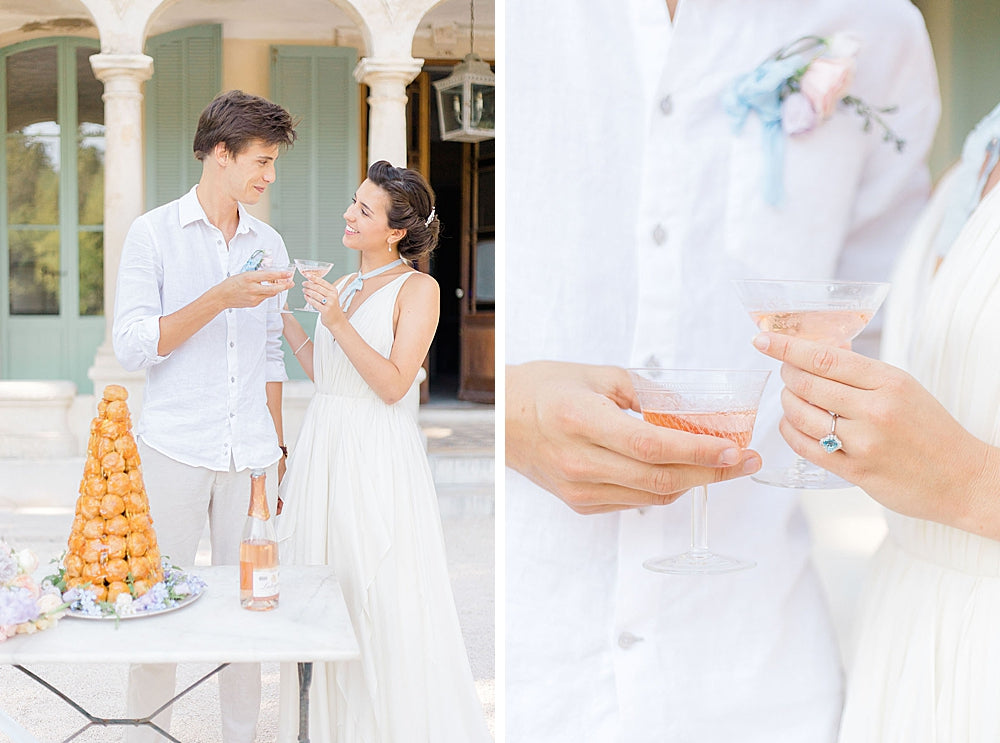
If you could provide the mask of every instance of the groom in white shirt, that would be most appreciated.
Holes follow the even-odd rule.
[[[194,140],[194,155],[204,165],[199,183],[187,195],[136,218],[125,240],[118,278],[113,334],[115,355],[126,370],[146,369],[144,403],[136,431],[147,492],[161,553],[182,566],[193,565],[207,514],[210,526],[213,565],[237,565],[240,536],[247,511],[251,469],[269,469],[269,499],[274,510],[278,463],[283,463],[281,404],[282,382],[287,379],[280,345],[282,325],[278,309],[293,279],[291,270],[267,268],[289,264],[285,243],[274,229],[245,212],[244,204],[256,204],[275,177],[275,159],[295,141],[295,123],[285,108],[259,97],[231,90],[218,96],[201,114]],[[222,671],[219,681],[224,743],[252,743],[261,699],[259,664],[235,664]],[[128,715],[137,719],[150,714],[174,694],[175,665],[134,665],[129,676]],[[163,740],[151,727],[130,728],[129,742]],[[156,725],[169,731],[170,708],[153,719]]]

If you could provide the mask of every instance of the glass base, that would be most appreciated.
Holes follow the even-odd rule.
[[[294,313],[295,312],[303,311],[307,312],[318,313],[318,310],[313,307],[307,304],[306,306],[298,308],[293,308]]]
[[[763,484],[794,489],[821,490],[828,490],[850,488],[853,484],[836,475],[818,467],[811,465],[805,467],[794,465],[789,467],[761,470],[751,476],[752,480]]]
[[[643,562],[643,567],[654,572],[673,574],[713,574],[734,572],[755,567],[756,563],[750,560],[746,560],[725,556],[702,550],[690,550],[686,553],[665,557],[652,558]]]

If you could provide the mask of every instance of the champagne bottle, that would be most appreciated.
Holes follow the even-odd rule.
[[[267,504],[265,483],[266,473],[262,470],[254,470],[251,474],[251,494],[248,514],[243,531],[240,547],[240,601],[243,608],[260,611],[276,608],[278,604],[279,586],[278,548],[276,535]]]

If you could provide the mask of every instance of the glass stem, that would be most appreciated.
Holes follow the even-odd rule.
[[[691,553],[704,554],[709,553],[708,540],[708,502],[707,485],[703,485],[692,491],[691,528]]]

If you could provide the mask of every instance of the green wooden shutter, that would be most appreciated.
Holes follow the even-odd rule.
[[[291,257],[331,260],[335,264],[331,276],[343,275],[357,269],[358,257],[342,245],[344,223],[342,216],[360,181],[358,171],[360,152],[358,116],[358,85],[353,76],[358,54],[354,48],[332,47],[274,46],[271,55],[272,98],[301,120],[297,128],[298,138],[294,147],[281,155],[277,162],[277,180],[271,188],[271,223],[282,235]]]
[[[178,198],[195,184],[201,176],[201,163],[194,158],[192,147],[198,119],[201,112],[221,90],[221,25],[206,25],[182,29],[150,38],[147,42],[147,52],[154,60],[154,73],[145,86],[146,208],[150,209]]]

